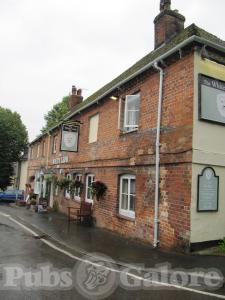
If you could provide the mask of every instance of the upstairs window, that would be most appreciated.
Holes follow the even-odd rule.
[[[30,159],[34,158],[33,157],[33,149],[34,148],[30,147]]]
[[[42,155],[44,158],[45,154],[45,141],[43,141],[42,148]]]
[[[52,153],[54,153],[54,155],[57,151],[57,136],[54,136],[53,139],[52,149]]]
[[[133,131],[138,129],[139,123],[140,102],[140,101],[140,93],[133,95],[127,95],[125,99],[121,99],[120,102],[120,111],[119,122],[119,126],[122,131],[127,132]]]
[[[37,158],[39,158],[40,154],[40,144],[38,144],[37,147]]]
[[[99,118],[99,114],[95,114],[97,115],[92,116],[89,121],[89,143],[93,143],[97,141],[98,131]]]

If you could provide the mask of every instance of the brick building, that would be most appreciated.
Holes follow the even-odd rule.
[[[225,199],[225,149],[224,132],[225,114],[221,103],[219,110],[215,97],[220,97],[222,103],[225,89],[225,43],[216,37],[193,24],[184,29],[185,18],[175,10],[171,10],[171,1],[160,1],[160,13],[155,19],[155,49],[123,73],[84,101],[80,91],[73,87],[69,105],[70,111],[65,117],[63,122],[39,137],[30,144],[30,156],[28,170],[29,178],[35,177],[34,184],[35,192],[41,197],[48,197],[50,206],[57,202],[60,210],[66,213],[69,206],[79,207],[80,201],[93,201],[90,191],[90,184],[97,179],[104,182],[108,188],[105,197],[99,201],[94,201],[94,214],[96,225],[129,237],[141,240],[163,248],[189,249],[197,243],[219,240],[225,236]],[[60,151],[63,124],[69,128],[74,121],[79,126],[78,152]],[[49,178],[49,174],[80,180],[84,183],[84,190],[80,197],[78,190],[61,192]],[[220,180],[220,188],[215,184]]]

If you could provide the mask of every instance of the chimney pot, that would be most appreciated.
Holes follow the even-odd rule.
[[[77,95],[80,96],[82,96],[82,89],[78,89],[77,91]]]
[[[155,27],[155,49],[156,49],[162,45],[167,42],[173,37],[179,33],[184,30],[184,26],[185,18],[183,15],[179,14],[178,10],[171,10],[171,0],[161,0],[160,3],[160,12],[156,17],[154,21]]]
[[[75,86],[73,84],[72,89],[72,95],[76,95],[77,90]]]
[[[83,100],[82,94],[82,90],[80,89],[77,90],[75,86],[73,84],[72,89],[72,94],[70,95],[69,104],[68,104],[70,112],[71,111],[73,111],[78,104],[80,104]]]

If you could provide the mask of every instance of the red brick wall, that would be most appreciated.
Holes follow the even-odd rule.
[[[108,186],[106,198],[95,204],[94,214],[97,226],[104,227],[129,237],[137,238],[147,242],[152,242],[153,238],[155,177],[155,140],[159,85],[159,73],[148,72],[123,87],[122,95],[130,94],[139,90],[141,94],[141,101],[139,131],[122,135],[118,127],[119,102],[107,98],[73,118],[81,121],[79,148],[78,153],[61,153],[69,156],[69,164],[59,166],[67,171],[81,169],[83,174],[94,173],[96,179],[101,180]],[[160,244],[163,248],[182,247],[188,245],[190,225],[191,179],[192,144],[194,71],[193,67],[194,61],[193,54],[189,54],[165,68],[165,72],[162,120],[161,150],[160,219]],[[118,185],[119,175],[129,173],[136,174],[136,221],[129,221],[118,216]],[[98,143],[88,144],[89,117],[99,112]],[[46,159],[32,159],[29,163],[29,173],[41,166]],[[60,199],[60,209],[66,212],[67,206],[72,204],[77,205],[74,201]],[[60,155],[59,148],[56,155],[51,154],[49,160],[49,168],[56,168],[52,164],[52,159]]]

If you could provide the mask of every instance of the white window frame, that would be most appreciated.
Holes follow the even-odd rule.
[[[57,151],[57,136],[53,136],[53,141],[52,152],[54,155]]]
[[[91,177],[91,183],[95,181],[95,175],[93,174],[87,174],[86,177],[86,186],[85,197],[85,201],[89,203],[93,203],[93,198],[88,198],[88,191],[90,187],[88,185],[88,178]]]
[[[135,219],[135,211],[131,210],[130,209],[130,200],[131,192],[130,194],[131,188],[130,190],[131,184],[131,180],[135,180],[135,185],[136,183],[136,176],[134,175],[125,174],[127,175],[122,175],[120,178],[120,185],[119,208],[119,214],[126,217],[133,219]],[[122,209],[122,187],[123,181],[124,179],[128,180],[128,210]],[[137,202],[136,201],[136,194],[132,194],[134,197],[134,202]],[[135,203],[134,204],[135,207]]]
[[[66,199],[70,199],[71,197],[70,190],[69,189],[65,189],[65,197]],[[67,179],[71,180],[72,178],[72,174],[68,173],[67,175],[66,173],[66,179]]]
[[[43,141],[42,148],[42,157],[45,157],[46,145],[45,141]]]
[[[33,147],[30,147],[30,159],[33,159]]]
[[[40,171],[36,171],[35,175],[34,188],[34,193],[40,195],[41,191],[41,184],[40,180],[41,178]]]
[[[75,188],[74,193],[74,199],[77,201],[81,201],[81,197],[79,196],[80,192],[80,188]],[[75,182],[77,180],[79,180],[81,183],[82,181],[82,176],[83,178],[82,174],[76,174],[75,172],[74,177]],[[77,193],[79,195],[76,195],[76,191]]]
[[[39,158],[40,154],[40,144],[38,144],[37,147],[37,158]]]
[[[138,129],[139,125],[140,124],[131,125],[126,122],[128,122],[127,117],[127,113],[128,107],[127,109],[128,103],[128,99],[133,97],[137,98],[135,97],[139,96],[139,103],[140,104],[140,98],[140,93],[136,93],[138,94],[131,95],[127,95],[125,99],[124,117],[124,121],[123,128],[124,126],[124,131],[127,132],[133,131]],[[141,105],[139,105],[139,109],[137,110],[132,110],[139,113],[140,115],[140,106]],[[139,120],[138,118],[138,122],[139,124]]]
[[[99,113],[98,113],[94,115],[89,118],[89,133],[88,140],[89,144],[97,142],[98,138],[99,122]],[[92,137],[93,133],[91,127],[92,129],[91,124],[91,120],[95,119],[93,118],[97,118],[97,121],[96,134],[95,138]]]

